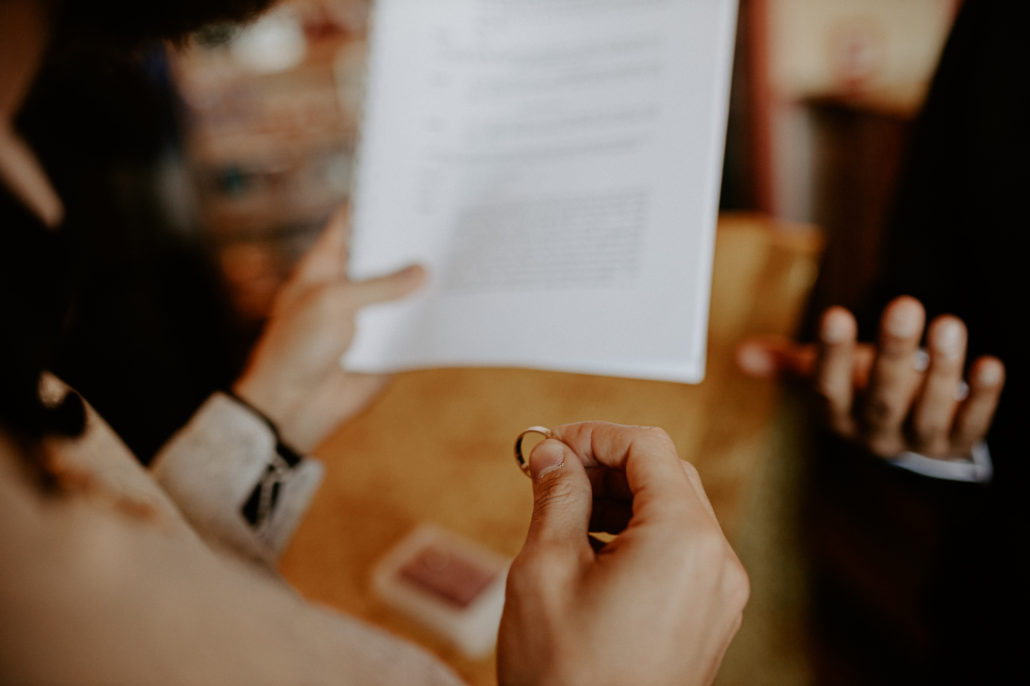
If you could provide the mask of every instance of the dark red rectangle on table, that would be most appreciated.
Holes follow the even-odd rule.
[[[486,568],[439,545],[430,543],[423,548],[409,561],[400,568],[399,573],[402,578],[457,608],[467,608],[497,576],[497,572]]]

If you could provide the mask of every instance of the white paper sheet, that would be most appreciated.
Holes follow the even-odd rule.
[[[377,0],[373,16],[366,106],[355,188],[350,272],[355,279],[383,273],[415,261],[429,267],[429,288],[402,302],[368,308],[359,315],[357,337],[343,362],[347,368],[372,372],[443,366],[513,366],[693,382],[703,379],[712,257],[736,15],[736,0]]]

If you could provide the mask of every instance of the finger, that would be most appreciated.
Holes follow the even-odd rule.
[[[617,533],[624,529],[631,517],[633,496],[629,488],[625,472],[621,470],[602,467],[589,467],[587,471],[592,486],[594,502],[594,510],[591,517],[591,531],[604,531],[608,533]],[[681,460],[680,465],[692,488],[695,496],[714,521],[718,522],[715,512],[705,492],[698,472],[694,465]],[[603,526],[607,528],[599,529],[595,526]]]
[[[601,466],[625,472],[627,485],[633,497],[634,517],[644,519],[661,519],[678,517],[686,513],[692,514],[703,513],[704,509],[684,473],[673,443],[666,433],[659,429],[644,427],[631,427],[599,422],[585,422],[554,428],[555,435],[566,444],[585,466]]]
[[[1005,381],[1005,368],[1001,361],[996,358],[988,356],[979,358],[972,367],[969,377],[970,389],[968,398],[961,405],[956,416],[952,439],[952,453],[957,456],[970,455],[973,445],[985,437],[992,421]]]
[[[554,551],[562,551],[577,557],[583,554],[587,541],[588,528],[592,507],[592,491],[583,466],[569,448],[559,440],[547,439],[536,446],[530,455],[529,466],[533,481],[534,504],[526,547],[553,546]]]
[[[340,281],[344,279],[346,266],[346,249],[349,232],[349,218],[345,209],[341,208],[334,212],[323,231],[297,264],[289,278],[282,286],[277,294],[274,309],[281,310],[290,308],[314,286]]]
[[[344,206],[334,212],[320,235],[298,264],[291,282],[300,286],[326,282],[343,278],[345,273],[349,235],[349,214]]]
[[[916,369],[914,363],[925,321],[925,312],[920,302],[906,295],[889,303],[883,314],[877,353],[870,375],[869,388],[862,414],[868,447],[875,453],[886,456],[898,453],[904,446],[901,434],[902,425],[909,412],[919,381],[920,373]]]
[[[356,282],[341,282],[339,287],[345,293],[348,306],[357,309],[373,304],[387,302],[399,299],[419,289],[426,282],[426,270],[419,265],[411,265],[393,273]]]
[[[877,351],[875,346],[863,343],[858,343],[854,350],[853,362],[854,366],[853,371],[853,387],[855,395],[861,393],[867,390],[869,383],[869,379],[875,360]]]
[[[929,456],[948,456],[951,447],[950,436],[953,422],[958,404],[958,390],[962,380],[967,338],[966,328],[960,319],[946,315],[936,319],[930,326],[928,336],[929,362],[922,390],[914,408],[912,418],[912,432],[913,446],[917,451]]]
[[[821,401],[826,421],[835,432],[844,436],[852,436],[854,432],[853,405],[857,325],[853,316],[848,310],[840,307],[832,307],[825,312],[821,320],[819,330],[819,344],[813,386]]]
[[[815,347],[810,345],[801,345],[789,339],[772,336],[751,337],[738,344],[735,356],[738,367],[750,376],[765,379],[782,376],[807,377],[813,373],[815,358]]]

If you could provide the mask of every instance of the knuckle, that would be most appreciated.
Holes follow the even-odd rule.
[[[672,447],[674,444],[672,439],[668,433],[663,428],[655,426],[648,426],[646,427],[642,427],[641,431],[652,440],[667,447]]]
[[[875,456],[886,459],[895,457],[902,452],[903,447],[899,439],[894,437],[877,436],[866,439],[865,444],[866,449]]]
[[[947,421],[940,417],[930,417],[924,416],[915,418],[913,425],[913,437],[914,441],[918,446],[923,447],[931,446],[937,443],[949,433],[949,427]]]
[[[731,605],[739,610],[743,609],[749,600],[751,591],[749,575],[743,565],[735,558],[729,565],[724,576],[725,592],[728,599]]]
[[[685,473],[692,482],[700,481],[700,472],[694,464],[685,460],[680,460]]]
[[[865,412],[868,422],[874,426],[881,426],[891,422],[904,414],[907,408],[903,400],[898,397],[879,395],[870,398],[866,405]]]
[[[546,578],[546,574],[542,572],[537,557],[528,550],[524,549],[514,560],[510,565],[506,583],[506,597],[512,598],[524,597],[537,591]]]

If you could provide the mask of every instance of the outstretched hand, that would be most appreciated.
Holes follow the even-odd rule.
[[[708,684],[714,679],[726,649],[739,627],[749,590],[747,576],[724,536],[694,468],[678,458],[673,443],[662,430],[591,422],[559,427],[533,450],[529,460],[535,503],[528,536],[509,573],[506,602],[499,635],[498,674],[501,685]],[[599,549],[589,541],[588,531],[616,534],[615,538]]]
[[[934,458],[968,457],[973,446],[987,435],[1006,377],[1004,366],[996,357],[982,356],[972,363],[964,380],[967,337],[966,327],[960,319],[946,314],[937,318],[928,326],[926,350],[920,347],[926,318],[922,304],[904,295],[888,304],[882,315],[878,341],[875,345],[856,342],[857,326],[853,315],[844,308],[832,307],[824,313],[820,323],[818,343],[803,345],[781,338],[764,337],[745,340],[737,349],[737,362],[744,371],[758,377],[791,376],[809,382],[817,395],[827,424],[839,436],[857,442],[876,455],[889,458],[909,450]]]
[[[381,391],[387,381],[385,376],[347,373],[340,366],[340,359],[354,338],[356,313],[365,306],[399,299],[417,289],[425,279],[424,270],[418,266],[411,266],[391,274],[362,281],[349,281],[344,274],[348,241],[348,218],[341,210],[331,220],[322,234],[275,297],[267,323],[251,354],[244,373],[234,386],[234,392],[269,416],[289,443],[301,451],[310,450],[338,424],[359,411]]]

